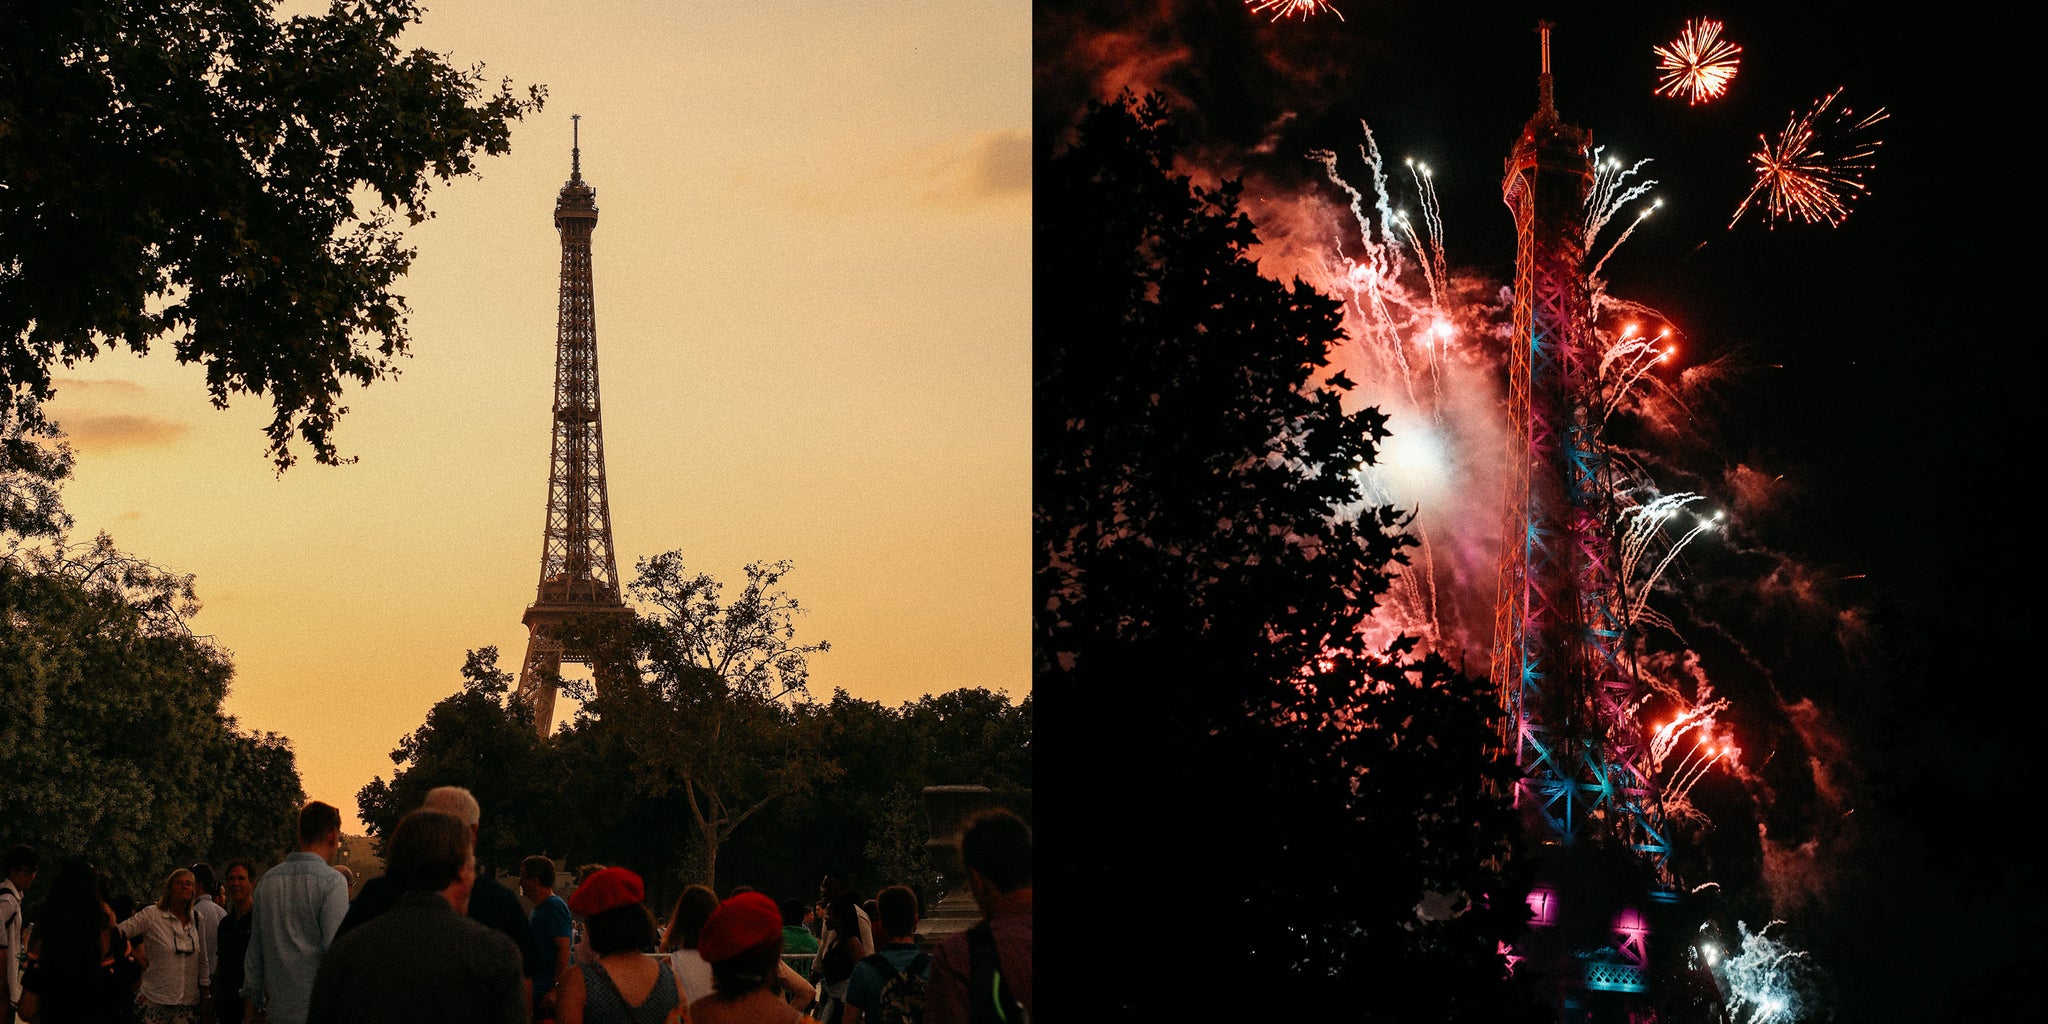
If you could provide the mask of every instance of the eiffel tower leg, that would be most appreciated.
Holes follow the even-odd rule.
[[[529,641],[516,690],[517,698],[533,710],[536,731],[543,738],[550,736],[561,661],[561,644],[542,626],[537,624],[530,630]]]

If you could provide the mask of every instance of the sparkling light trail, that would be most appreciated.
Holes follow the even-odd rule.
[[[1679,36],[1669,46],[1655,46],[1652,51],[1660,58],[1658,69],[1665,72],[1652,94],[1676,96],[1686,94],[1689,106],[1722,96],[1736,73],[1742,48],[1719,38],[1723,25],[1717,20],[1701,19],[1686,22]]]
[[[1858,119],[1846,106],[1837,110],[1833,107],[1843,90],[1838,88],[1818,101],[1805,115],[1794,114],[1775,144],[1759,135],[1762,147],[1749,158],[1758,180],[1729,223],[1731,230],[1752,203],[1758,203],[1772,228],[1778,219],[1799,219],[1811,224],[1823,221],[1835,227],[1848,215],[1851,201],[1869,191],[1863,180],[1882,141],[1865,137],[1871,128],[1889,116],[1884,109]]]
[[[1646,194],[1657,182],[1652,178],[1630,184],[1630,179],[1650,161],[1646,158],[1626,167],[1615,157],[1600,159],[1605,147],[1593,149],[1591,157],[1595,170],[1594,183],[1586,202],[1586,225],[1583,245],[1587,252],[1591,252],[1600,233],[1623,207]],[[1661,205],[1661,201],[1643,209],[1594,265],[1588,276],[1598,282],[1599,272],[1606,261],[1651,211]]]
[[[1253,13],[1274,12],[1271,21],[1275,22],[1290,15],[1298,16],[1304,20],[1317,13],[1327,11],[1337,17],[1340,21],[1344,20],[1340,12],[1326,0],[1246,0],[1246,4]]]

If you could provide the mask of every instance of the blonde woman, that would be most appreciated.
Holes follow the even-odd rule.
[[[123,937],[142,940],[147,959],[138,990],[145,1024],[200,1024],[202,1001],[209,999],[208,981],[209,967],[192,908],[198,885],[192,872],[182,868],[170,872],[158,902],[141,909],[117,926]]]

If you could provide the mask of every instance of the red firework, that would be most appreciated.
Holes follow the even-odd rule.
[[[1328,11],[1342,21],[1343,17],[1336,8],[1325,0],[1244,0],[1253,13],[1273,12],[1271,20],[1276,22],[1285,16],[1296,15],[1304,20],[1317,13]]]
[[[1737,70],[1741,47],[1719,38],[1723,25],[1718,20],[1686,21],[1681,34],[1668,46],[1653,46],[1653,51],[1660,59],[1658,69],[1664,73],[1653,93],[1657,95],[1687,95],[1689,104],[1695,104],[1718,97],[1724,93]]]
[[[1824,221],[1835,227],[1848,215],[1850,202],[1868,190],[1862,179],[1875,157],[1880,140],[1864,138],[1871,128],[1889,116],[1882,108],[1858,119],[1848,108],[1833,109],[1842,91],[1840,87],[1817,102],[1806,115],[1795,115],[1774,144],[1760,136],[1761,148],[1749,158],[1758,180],[1731,220],[1731,229],[1753,202],[1760,206],[1773,227],[1778,219],[1799,219],[1809,223]]]

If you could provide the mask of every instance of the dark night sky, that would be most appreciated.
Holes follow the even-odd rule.
[[[2033,641],[2041,625],[2035,429],[2040,402],[2038,285],[2036,167],[2022,149],[2037,125],[2033,25],[1961,18],[1938,6],[1898,13],[1870,5],[1755,3],[1697,5],[1336,1],[1343,15],[1271,24],[1236,1],[1038,4],[1037,136],[1048,145],[1115,56],[1147,55],[1206,157],[1256,179],[1309,182],[1321,174],[1300,155],[1313,148],[1355,149],[1362,118],[1393,161],[1411,154],[1433,166],[1452,264],[1509,280],[1513,226],[1499,196],[1501,161],[1536,103],[1537,19],[1551,19],[1558,111],[1626,161],[1648,157],[1663,205],[1607,266],[1611,292],[1655,307],[1686,328],[1690,359],[1727,355],[1741,367],[1710,414],[1711,438],[1692,459],[1747,464],[1786,476],[1782,501],[1747,532],[1826,582],[1815,602],[1874,624],[1864,642],[1799,663],[1816,639],[1771,634],[1770,622],[1737,633],[1788,705],[1807,698],[1837,725],[1844,747],[1796,753],[1848,762],[1854,826],[1812,826],[1834,838],[1834,876],[1797,924],[1834,980],[1836,1020],[1931,1020],[2040,997],[2034,969],[2044,962],[2038,845],[2027,839],[2032,742],[2040,720]],[[1869,191],[1841,226],[1765,222],[1753,209],[1733,231],[1726,225],[1752,180],[1746,158],[1763,135],[1840,85],[1851,108],[1889,110]],[[1697,16],[1721,19],[1744,61],[1728,95],[1701,107],[1653,94],[1656,46]],[[1277,142],[1251,153],[1278,126]]]

